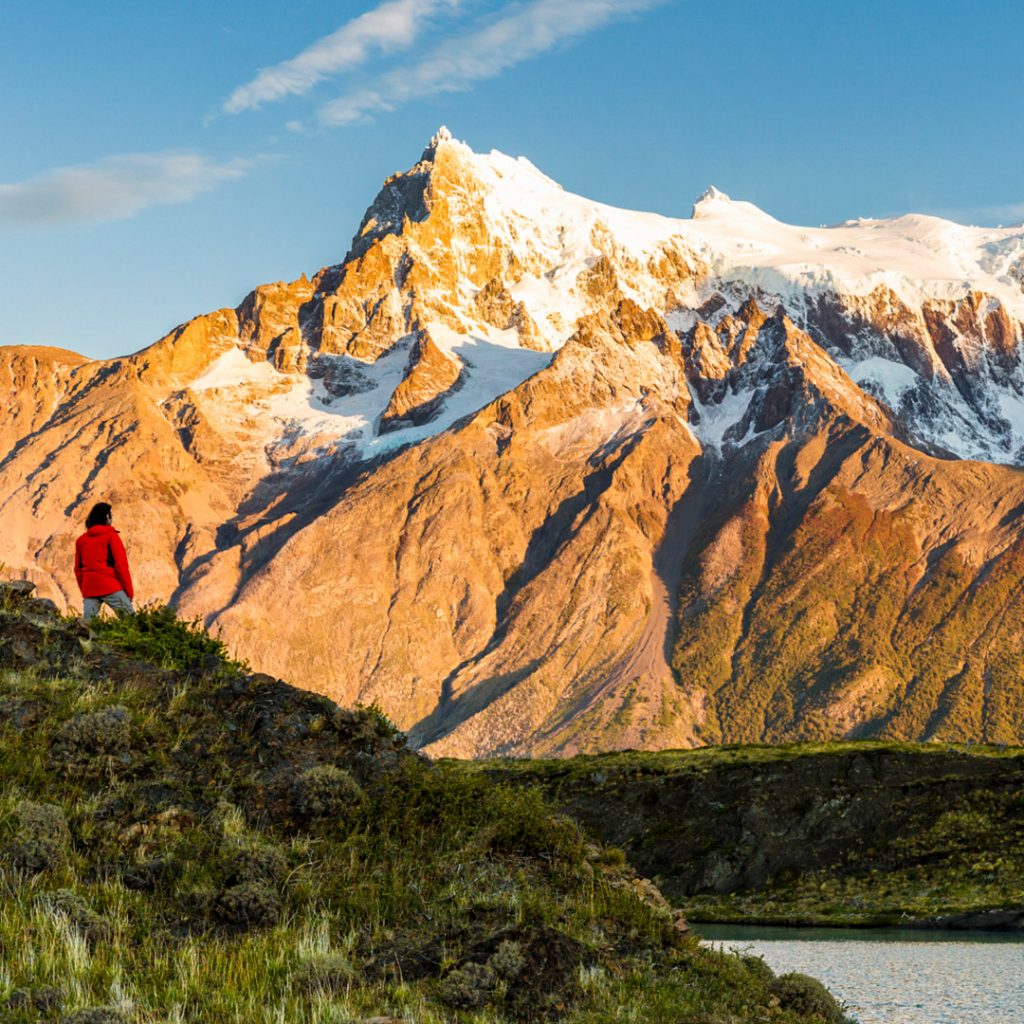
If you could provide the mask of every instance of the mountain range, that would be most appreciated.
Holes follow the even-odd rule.
[[[140,597],[168,601],[222,633],[231,649],[254,666],[346,703],[377,704],[432,755],[528,755],[737,742],[863,737],[1024,742],[1024,541],[1024,228],[971,228],[922,215],[796,228],[710,188],[684,220],[619,210],[568,193],[524,159],[477,154],[442,128],[412,168],[389,178],[365,214],[345,258],[311,276],[257,287],[237,306],[198,316],[130,357],[93,361],[61,348],[0,347],[0,389],[10,397],[0,427],[0,559],[65,607],[78,605],[70,553],[89,506],[110,500],[129,552]]]

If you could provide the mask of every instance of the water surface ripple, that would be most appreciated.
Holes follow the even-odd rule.
[[[796,971],[818,978],[846,1005],[847,1011],[861,1024],[1024,1024],[1024,936],[895,930],[787,929],[694,925],[696,931],[714,945],[758,955],[778,974]]]

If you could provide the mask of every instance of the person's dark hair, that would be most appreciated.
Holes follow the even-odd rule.
[[[97,525],[105,525],[109,523],[111,518],[112,508],[110,504],[103,502],[94,505],[89,513],[85,524],[87,529]]]

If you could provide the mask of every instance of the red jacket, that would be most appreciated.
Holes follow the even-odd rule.
[[[91,527],[76,540],[75,573],[82,596],[88,598],[105,596],[123,589],[130,599],[134,598],[133,586],[125,550],[117,531],[110,525],[97,525]]]

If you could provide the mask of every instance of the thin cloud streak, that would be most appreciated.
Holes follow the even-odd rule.
[[[964,207],[929,207],[921,210],[920,212],[965,226],[1018,228],[1024,226],[1024,202],[996,205],[984,205]],[[900,217],[901,213],[895,213],[891,215]]]
[[[118,220],[128,218],[150,207],[185,202],[223,182],[243,177],[257,161],[240,159],[220,163],[193,151],[115,155],[94,163],[60,168],[19,183],[0,184],[0,227],[26,228]]]
[[[412,45],[432,16],[444,10],[458,10],[463,0],[389,0],[347,23],[331,34],[314,43],[295,57],[260,71],[252,81],[234,90],[223,106],[225,113],[234,114],[294,95],[301,95],[326,78],[359,66],[375,51],[385,54],[405,49]]]
[[[1001,205],[977,207],[959,211],[952,218],[962,223],[996,224],[1008,227],[1024,227],[1024,202]]]
[[[341,126],[369,119],[373,114],[393,110],[405,102],[427,95],[465,90],[476,82],[496,77],[513,66],[548,51],[561,42],[586,34],[620,17],[649,10],[662,4],[666,0],[532,0],[530,4],[505,8],[502,16],[482,28],[445,42],[426,59],[408,68],[398,69],[381,77],[375,85],[338,98],[320,108],[317,118],[322,126]]]

